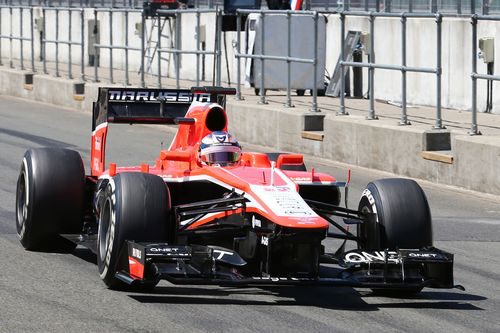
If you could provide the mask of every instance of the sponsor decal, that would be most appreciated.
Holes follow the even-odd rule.
[[[153,255],[161,255],[174,256],[187,257],[191,255],[186,249],[177,247],[153,247],[147,249],[150,254]]]
[[[141,258],[142,260],[142,254],[141,250],[140,250],[136,248],[132,248],[132,257],[136,257],[135,258],[140,260]]]
[[[223,136],[216,136],[218,135],[215,136],[217,140],[219,143],[223,143],[225,141],[226,137],[225,135]]]
[[[302,278],[284,277],[252,277],[253,280],[260,280],[276,282],[281,281],[302,281],[311,280],[309,279]]]
[[[233,256],[233,253],[231,252],[217,249],[213,249],[213,257],[218,260],[221,260],[225,255],[232,256]]]
[[[386,251],[377,251],[369,252],[361,251],[359,252],[350,252],[344,255],[344,262],[353,264],[370,263],[386,263]],[[400,263],[400,259],[397,252],[393,251],[387,251],[387,262],[390,263],[396,264]]]
[[[99,137],[95,137],[94,148],[95,150],[99,150],[100,152],[101,148],[101,138]]]
[[[261,240],[261,244],[265,246],[268,246],[269,242],[269,241],[268,237],[264,236],[262,236]]]
[[[439,257],[439,255],[435,253],[414,253],[410,252],[409,254],[408,252],[408,257],[413,258],[420,258],[431,259],[435,259]]]
[[[255,227],[260,228],[262,225],[261,220],[255,218],[255,216],[252,216],[252,228],[257,228]]]
[[[158,102],[158,99],[164,99],[165,102],[189,103],[194,100],[200,102],[210,102],[210,94],[198,94],[194,95],[189,92],[173,90],[163,90],[159,91],[143,90],[109,90],[109,101],[118,102],[125,102],[129,101],[142,102]]]
[[[303,199],[296,191],[295,189],[288,186],[252,186],[253,192],[260,197],[277,216],[284,216],[292,218],[308,218],[317,217],[316,213],[311,209]]]

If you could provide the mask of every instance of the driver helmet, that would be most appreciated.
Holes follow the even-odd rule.
[[[199,157],[202,164],[209,165],[216,165],[225,166],[237,164],[241,157],[241,147],[234,137],[224,131],[214,131],[203,138],[200,145],[199,152]]]

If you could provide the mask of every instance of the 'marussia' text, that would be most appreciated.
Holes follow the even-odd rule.
[[[149,102],[157,102],[162,100],[165,102],[170,102],[189,103],[193,101],[193,99],[200,102],[210,102],[210,94],[197,94],[193,95],[190,91],[168,90],[109,90],[108,95],[109,101],[113,101],[117,102],[122,101]]]

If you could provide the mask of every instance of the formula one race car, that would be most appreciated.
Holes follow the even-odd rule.
[[[383,179],[369,183],[363,193],[357,211],[340,206],[342,188],[347,196],[348,182],[340,182],[329,175],[306,169],[302,154],[242,152],[240,145],[227,131],[228,123],[225,109],[225,95],[235,93],[234,89],[215,87],[196,87],[188,90],[114,88],[100,88],[98,101],[94,103],[91,148],[91,174],[86,176],[80,155],[75,151],[56,148],[29,149],[25,154],[17,184],[16,211],[18,236],[27,250],[71,250],[81,244],[96,253],[100,277],[109,288],[138,288],[153,287],[162,279],[178,284],[257,285],[336,285],[415,293],[424,287],[453,288],[453,255],[433,247],[431,215],[425,194],[416,182],[406,179]],[[110,123],[178,124],[178,130],[169,148],[160,152],[154,164],[125,167],[105,163],[106,134]],[[340,239],[337,251],[328,251],[322,243],[327,238]],[[345,245],[348,240],[353,244],[348,252]],[[357,232],[351,233],[348,226],[354,226]]]

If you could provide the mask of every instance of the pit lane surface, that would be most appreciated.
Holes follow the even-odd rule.
[[[467,291],[426,289],[417,296],[409,299],[380,297],[364,289],[324,287],[239,288],[193,286],[175,286],[162,281],[153,293],[135,293],[111,291],[105,288],[98,275],[94,255],[80,247],[72,254],[63,254],[28,252],[23,249],[16,236],[14,211],[16,181],[24,151],[30,147],[56,146],[74,149],[81,153],[88,171],[90,139],[90,114],[0,96],[0,332],[22,332],[26,331],[49,332],[168,332],[173,331],[194,332],[198,331],[223,332],[287,331],[308,332],[442,332],[500,332],[500,198],[421,183],[428,196],[433,214],[435,245],[455,254],[455,283],[464,285]],[[108,146],[109,160],[120,164],[153,161],[161,146],[167,147],[173,132],[157,127],[117,125],[111,127]],[[389,175],[353,167],[349,207],[355,207],[364,185],[371,180]],[[319,171],[328,172],[344,180],[347,166],[309,158],[305,162]],[[260,149],[244,143],[245,150]]]

